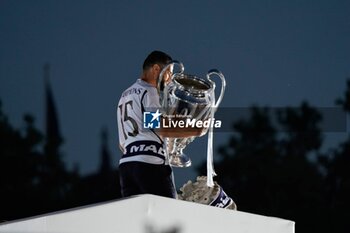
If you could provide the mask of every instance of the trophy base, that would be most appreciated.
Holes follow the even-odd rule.
[[[191,159],[186,155],[184,154],[180,154],[182,155],[174,155],[170,156],[169,163],[172,167],[190,167],[192,163]]]

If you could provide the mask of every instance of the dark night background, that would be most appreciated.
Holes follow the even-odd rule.
[[[116,105],[122,91],[139,77],[143,60],[148,53],[156,49],[163,50],[184,63],[186,71],[203,77],[210,68],[217,68],[223,72],[227,80],[227,88],[222,107],[246,109],[249,114],[240,120],[232,115],[231,132],[216,133],[214,138],[217,180],[236,201],[240,210],[254,213],[279,217],[296,221],[296,231],[301,232],[345,232],[349,227],[345,211],[349,209],[350,176],[349,167],[350,143],[348,126],[322,128],[322,121],[332,122],[332,117],[325,118],[323,109],[336,107],[348,115],[343,117],[345,124],[350,110],[350,79],[350,1],[344,1],[208,1],[49,1],[15,1],[0,0],[0,220],[10,220],[77,206],[118,198],[119,194],[117,164],[120,154],[117,147]],[[204,172],[201,165],[206,155],[206,136],[196,140],[185,149],[195,163],[189,169],[174,169],[177,187]]]

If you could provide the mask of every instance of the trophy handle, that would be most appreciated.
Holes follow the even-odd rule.
[[[160,98],[160,102],[162,105],[163,100],[167,99],[165,97],[167,91],[164,92],[164,88],[165,89],[167,85],[165,84],[163,80],[164,80],[164,74],[169,67],[176,65],[180,67],[180,71],[176,73],[180,73],[180,74],[184,72],[184,66],[181,62],[174,60],[173,60],[163,68],[159,75],[157,82],[157,90]],[[174,72],[171,76],[170,81],[172,81],[172,80],[175,75],[175,73]]]
[[[226,83],[224,76],[221,72],[215,69],[213,69],[208,71],[207,78],[211,83],[213,86],[212,95],[213,101],[212,105],[212,109],[210,113],[210,117],[213,118],[218,106],[221,102],[225,91]],[[207,186],[209,187],[213,187],[214,185],[213,177],[216,175],[214,168],[213,159],[213,127],[210,127],[209,130],[208,134],[207,155]],[[216,84],[211,79],[212,74],[220,77],[222,83],[221,87],[221,91],[218,99],[215,103],[215,90]]]
[[[211,80],[211,76],[214,75],[216,75],[220,77],[221,81],[221,89],[220,94],[218,100],[214,103],[213,107],[216,108],[218,107],[221,102],[225,91],[226,85],[226,81],[224,76],[220,71],[216,69],[211,69],[213,70],[209,70],[207,75],[207,79],[212,83],[213,87],[213,92],[215,91],[216,83]]]

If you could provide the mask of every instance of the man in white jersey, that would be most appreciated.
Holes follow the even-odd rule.
[[[172,179],[172,170],[170,166],[165,164],[165,153],[162,136],[171,137],[172,132],[178,137],[180,132],[176,130],[170,132],[154,131],[153,129],[143,128],[143,113],[146,111],[155,111],[160,108],[159,100],[159,96],[156,88],[159,75],[163,68],[172,60],[170,56],[163,52],[159,51],[154,51],[148,55],[143,64],[143,71],[141,77],[131,86],[125,90],[122,94],[117,107],[119,142],[120,148],[123,154],[119,163],[119,171],[122,196],[125,197],[133,195],[146,193],[175,198],[176,194],[174,183]],[[197,136],[199,131],[186,132],[182,131],[184,137]],[[165,77],[166,79],[170,77],[169,71]],[[164,80],[166,84],[168,80]]]

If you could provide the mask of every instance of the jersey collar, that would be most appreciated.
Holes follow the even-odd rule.
[[[152,85],[148,83],[141,79],[137,79],[137,83],[142,86],[147,87],[154,87]]]

